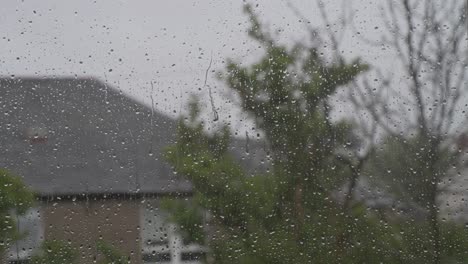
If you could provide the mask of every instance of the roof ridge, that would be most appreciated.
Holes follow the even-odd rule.
[[[175,119],[168,114],[156,109],[152,109],[152,107],[146,104],[135,96],[119,88],[114,84],[108,82],[97,76],[91,75],[83,75],[79,76],[71,75],[51,75],[47,76],[23,75],[16,75],[13,77],[5,75],[0,75],[0,82],[5,81],[28,81],[32,82],[37,81],[83,81],[95,82],[98,86],[102,86],[107,88],[109,92],[114,93],[114,95],[121,96],[124,100],[128,100],[132,103],[137,105],[149,111],[154,111],[154,114],[158,116],[166,119],[166,121],[172,121],[177,122],[177,119]]]
[[[79,76],[75,75],[45,75],[41,76],[33,75],[0,75],[0,80],[13,80],[17,79],[26,80],[49,80],[53,79],[60,80],[93,80],[101,82],[103,81],[98,76],[92,75],[83,75]]]

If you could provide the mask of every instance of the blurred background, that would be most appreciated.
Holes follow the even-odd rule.
[[[468,256],[468,173],[467,169],[468,131],[468,63],[467,2],[462,0],[440,1],[307,1],[57,1],[5,1],[0,10],[0,183],[0,249],[4,263],[423,263],[466,263]]]

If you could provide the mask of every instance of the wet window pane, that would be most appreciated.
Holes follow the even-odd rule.
[[[465,263],[468,258],[468,41],[467,2],[460,0],[435,1],[398,0],[388,1],[349,0],[156,1],[89,1],[28,0],[4,2],[0,11],[0,242],[0,263],[55,263],[139,263],[143,264],[164,263]]]

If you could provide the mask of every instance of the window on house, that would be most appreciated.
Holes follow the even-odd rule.
[[[27,263],[33,255],[39,251],[41,243],[44,238],[44,229],[39,208],[30,208],[26,213],[22,215],[18,215],[16,212],[12,214],[15,219],[17,229],[18,239],[10,242],[7,256],[7,261],[12,264]]]
[[[166,263],[177,264],[175,263],[194,264],[200,264],[205,259],[206,249],[200,245],[195,243],[186,243],[181,234],[180,230],[176,224],[169,221],[170,216],[167,211],[161,209],[160,201],[156,200],[146,200],[141,208],[141,219],[142,257],[143,263],[147,264]]]

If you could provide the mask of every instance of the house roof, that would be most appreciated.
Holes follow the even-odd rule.
[[[154,194],[175,193],[190,193],[192,187],[189,181],[180,176],[173,174],[171,167],[162,156],[163,148],[173,143],[177,122],[146,106],[102,82],[92,78],[25,78],[0,78],[0,144],[1,148],[0,167],[5,168],[22,177],[27,185],[42,196],[119,193],[150,193]],[[245,142],[235,141],[231,149],[237,157],[243,160]],[[261,155],[249,154],[249,167],[259,167]]]
[[[146,107],[102,82],[89,78],[30,78],[8,79],[0,79],[0,107],[1,111],[0,140],[3,152],[0,158],[0,165],[21,176],[32,189],[42,195],[93,193],[123,193],[140,191],[153,193],[176,192],[188,192],[191,188],[190,182],[174,176],[169,165],[162,159],[162,149],[173,141],[176,122]]]

